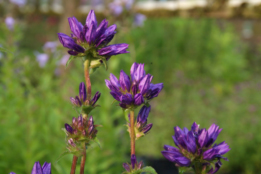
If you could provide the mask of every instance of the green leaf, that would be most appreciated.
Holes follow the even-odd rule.
[[[129,120],[128,114],[129,115],[130,110],[128,109],[123,109],[123,112],[127,123],[131,122]]]
[[[70,57],[67,62],[66,65],[66,67],[69,65],[72,60],[76,58],[76,56],[70,56]]]
[[[95,139],[92,140],[101,148],[101,145],[99,140],[96,136]]]
[[[157,173],[154,168],[153,168],[149,166],[145,167],[142,169],[142,172],[152,174],[157,174]]]
[[[179,174],[183,174],[186,170],[187,172],[187,168],[185,167],[179,167],[178,170],[179,170]]]
[[[62,153],[58,158],[55,163],[57,163],[60,159],[69,154],[71,154],[71,152],[67,151],[66,151]]]

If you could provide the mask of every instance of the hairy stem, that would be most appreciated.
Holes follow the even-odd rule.
[[[83,143],[84,148],[83,155],[81,159],[80,172],[80,174],[84,174],[84,170],[86,158],[86,152],[85,147],[85,143]]]
[[[130,113],[130,132],[131,146],[131,155],[135,155],[135,136],[134,123],[135,125],[134,116],[134,110],[131,110]]]
[[[73,156],[72,167],[71,165],[71,170],[70,174],[75,174],[76,166],[78,157],[77,156]]]
[[[88,57],[86,60],[85,58],[84,65],[84,72],[86,84],[87,90],[87,98],[90,102],[91,98],[91,84],[89,70],[90,63],[90,59]]]

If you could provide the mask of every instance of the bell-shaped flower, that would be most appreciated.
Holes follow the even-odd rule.
[[[104,19],[98,26],[95,14],[92,9],[87,16],[86,21],[84,25],[79,22],[75,17],[68,18],[69,23],[71,31],[71,37],[63,33],[58,33],[58,37],[63,46],[69,49],[68,52],[70,55],[82,57],[87,55],[90,60],[91,58],[91,68],[99,67],[104,62],[106,66],[106,61],[108,61],[111,56],[126,53],[130,53],[126,49],[128,48],[128,44],[120,44],[108,45],[113,38],[116,33],[117,26],[115,24],[108,27],[108,21]]]
[[[105,80],[106,86],[111,90],[111,94],[116,100],[120,102],[119,106],[120,105],[123,108],[127,108],[136,107],[158,96],[163,87],[163,83],[153,84],[151,83],[153,76],[149,74],[146,74],[144,68],[144,64],[142,64],[134,63],[131,68],[130,73],[130,77],[122,70],[121,69],[119,80],[112,73],[110,76],[110,80]]]
[[[212,174],[218,171],[222,164],[220,160],[222,158],[226,160],[228,159],[222,156],[227,153],[230,149],[228,145],[224,142],[218,144],[213,144],[217,138],[222,129],[221,129],[215,124],[211,125],[208,130],[204,129],[206,128],[200,129],[198,125],[194,122],[192,125],[190,132],[187,128],[180,129],[178,126],[174,128],[175,133],[173,137],[174,142],[177,147],[178,148],[167,145],[164,146],[165,151],[162,151],[163,156],[170,161],[175,163],[179,167],[191,167],[195,170],[198,170],[198,168],[205,169],[207,174]]]
[[[49,163],[45,162],[42,167],[41,164],[39,162],[35,162],[35,163],[32,170],[31,174],[51,174],[51,163]],[[10,174],[15,174],[14,172],[10,172]]]

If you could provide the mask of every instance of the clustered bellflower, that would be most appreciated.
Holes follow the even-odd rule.
[[[111,94],[116,100],[120,102],[119,106],[120,105],[123,108],[129,108],[139,106],[158,96],[163,87],[163,83],[161,83],[155,84],[151,83],[153,76],[149,74],[146,74],[144,68],[144,64],[142,64],[134,63],[132,66],[130,71],[131,77],[130,77],[122,70],[121,69],[119,81],[113,74],[110,74],[110,80],[105,80],[106,86],[111,90]]]
[[[32,170],[31,174],[51,174],[51,163],[49,163],[45,162],[42,167],[41,164],[39,162],[35,162],[35,163]],[[16,174],[13,172],[9,173],[12,174]]]
[[[218,171],[222,164],[220,160],[221,158],[226,160],[228,159],[222,156],[230,150],[228,145],[224,141],[219,144],[213,144],[217,138],[222,129],[221,129],[215,124],[211,125],[208,130],[204,129],[206,128],[200,129],[198,125],[194,122],[192,126],[190,131],[185,127],[183,130],[177,126],[178,127],[174,127],[175,134],[173,137],[174,142],[177,147],[178,148],[167,145],[164,146],[165,151],[162,151],[163,156],[170,161],[176,163],[176,166],[181,167],[192,167],[195,171],[199,170],[204,171],[208,174],[213,174]]]
[[[116,33],[117,26],[115,24],[108,27],[108,21],[104,19],[98,26],[95,14],[92,9],[87,16],[85,25],[83,25],[74,17],[68,18],[70,28],[72,32],[71,37],[63,33],[57,33],[60,41],[64,47],[69,48],[68,52],[70,55],[82,57],[86,56],[91,58],[91,68],[99,66],[102,62],[105,63],[111,56],[126,53],[130,53],[126,49],[128,48],[128,44],[123,43],[121,44],[108,45],[113,38]]]
[[[72,122],[72,124],[65,124],[65,128],[66,132],[68,145],[67,149],[72,153],[77,156],[78,156],[82,155],[82,151],[86,149],[82,149],[81,143],[84,142],[88,144],[92,140],[96,138],[96,135],[98,131],[96,128],[99,125],[94,125],[94,121],[92,116],[89,117],[89,119],[85,119],[81,114],[78,118],[73,117]]]

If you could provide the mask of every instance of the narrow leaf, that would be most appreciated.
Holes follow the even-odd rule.
[[[70,57],[67,62],[66,65],[66,67],[69,65],[72,60],[76,58],[75,56],[70,56]]]

